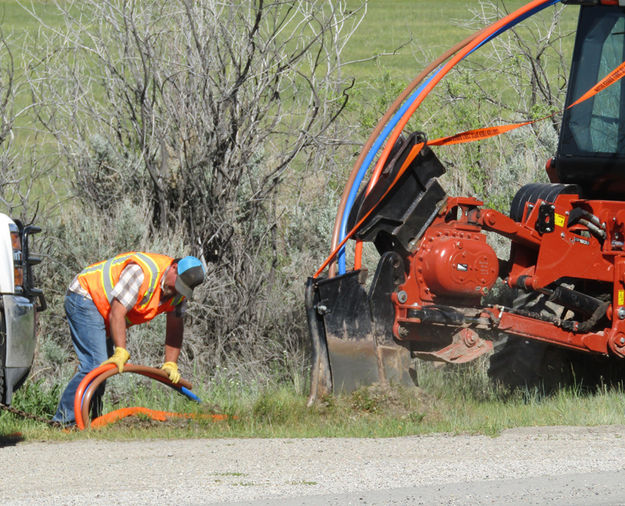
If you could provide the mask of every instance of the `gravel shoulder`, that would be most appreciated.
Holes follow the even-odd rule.
[[[306,439],[210,439],[117,442],[90,440],[62,443],[47,442],[21,443],[0,447],[1,467],[0,491],[3,504],[137,504],[172,502],[183,504],[203,504],[236,502],[250,504],[542,504],[625,504],[625,494],[618,485],[625,465],[625,426],[545,427],[507,430],[497,437],[462,435],[435,435],[380,439],[316,438]]]

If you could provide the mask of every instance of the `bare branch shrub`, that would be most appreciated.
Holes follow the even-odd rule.
[[[341,49],[361,19],[361,11],[347,12],[344,1],[312,0],[219,2],[182,0],[166,1],[85,0],[57,3],[67,23],[61,30],[47,25],[31,52],[30,83],[39,122],[54,136],[72,182],[79,210],[60,220],[55,253],[62,264],[78,269],[124,248],[201,255],[209,262],[209,278],[191,306],[183,359],[205,372],[218,367],[237,368],[240,373],[267,373],[284,365],[284,353],[299,356],[306,333],[301,301],[303,277],[312,270],[310,250],[329,239],[312,237],[323,226],[310,214],[323,206],[336,152],[349,135],[336,120],[346,105],[348,84],[341,74]],[[160,361],[156,356],[137,350],[148,361]],[[120,209],[131,213],[127,224]]]
[[[12,216],[18,211],[24,211],[24,203],[27,199],[21,190],[30,186],[23,184],[28,176],[22,173],[18,167],[14,128],[16,111],[15,110],[15,97],[17,89],[15,62],[12,49],[4,33],[0,29],[0,210]]]
[[[54,162],[45,159],[35,147],[43,143],[40,133],[34,128],[30,114],[32,104],[26,100],[28,89],[22,58],[23,50],[23,38],[14,34],[7,34],[0,28],[0,211],[27,224],[39,219],[38,215],[43,208],[51,212],[63,197],[58,185],[57,174],[52,170]]]
[[[3,33],[0,30],[0,145],[4,144],[11,131],[14,118],[13,117],[14,69],[14,62],[12,53]]]

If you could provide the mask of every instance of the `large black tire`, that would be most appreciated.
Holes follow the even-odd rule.
[[[521,390],[535,392],[542,394],[550,394],[561,388],[571,386],[575,384],[577,376],[571,361],[571,352],[564,348],[547,343],[507,334],[495,347],[495,351],[491,357],[488,374],[491,379],[506,391]],[[572,315],[563,307],[548,301],[546,296],[534,292],[530,293],[518,291],[513,303],[513,308],[547,317],[565,318]]]
[[[490,360],[488,374],[491,379],[506,391],[520,390],[535,391],[541,394],[550,394],[560,388],[571,385],[575,377],[570,365],[567,350],[545,343],[521,338],[514,336],[506,336],[497,346]]]
[[[507,335],[495,347],[495,351],[491,357],[488,376],[507,391],[518,390],[536,391],[543,394],[550,394],[561,388],[572,387],[585,391],[593,391],[599,388],[623,385],[625,381],[625,359],[597,355],[568,349],[554,345],[511,335]],[[532,312],[543,316],[556,317],[564,319],[572,315],[563,308],[546,300],[544,295],[523,293],[516,297],[513,304],[514,308]]]

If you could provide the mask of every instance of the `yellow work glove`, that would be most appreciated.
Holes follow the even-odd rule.
[[[171,382],[175,384],[179,382],[181,378],[181,374],[179,373],[177,364],[174,362],[165,362],[160,368],[167,373]]]
[[[109,364],[114,364],[118,367],[119,373],[122,373],[124,368],[124,364],[129,360],[130,356],[129,352],[125,349],[121,347],[115,347],[114,353],[108,360],[104,361],[101,365]]]

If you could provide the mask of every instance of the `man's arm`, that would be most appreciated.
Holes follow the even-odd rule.
[[[111,303],[111,307],[109,315],[109,332],[114,345],[117,347],[126,348],[126,319],[127,309],[118,299],[114,298]]]
[[[183,336],[183,321],[182,316],[177,315],[175,311],[167,313],[166,337],[165,348],[165,362],[161,368],[167,373],[170,380],[174,385],[180,381],[181,376],[178,370],[177,362],[182,344]]]
[[[140,266],[134,263],[129,263],[123,270],[111,293],[111,303],[108,321],[110,337],[116,347],[126,348],[126,314],[133,308],[137,301],[139,296],[139,291],[144,279],[144,275]]]
[[[166,336],[165,347],[165,362],[172,362],[177,363],[183,340],[183,320],[182,316],[176,316],[176,311],[167,312]]]
[[[130,356],[126,348],[126,323],[125,319],[127,310],[123,304],[116,299],[112,299],[108,320],[110,336],[115,346],[114,354],[108,360],[104,361],[101,365],[110,363],[116,365],[120,373],[123,372],[124,366]]]

